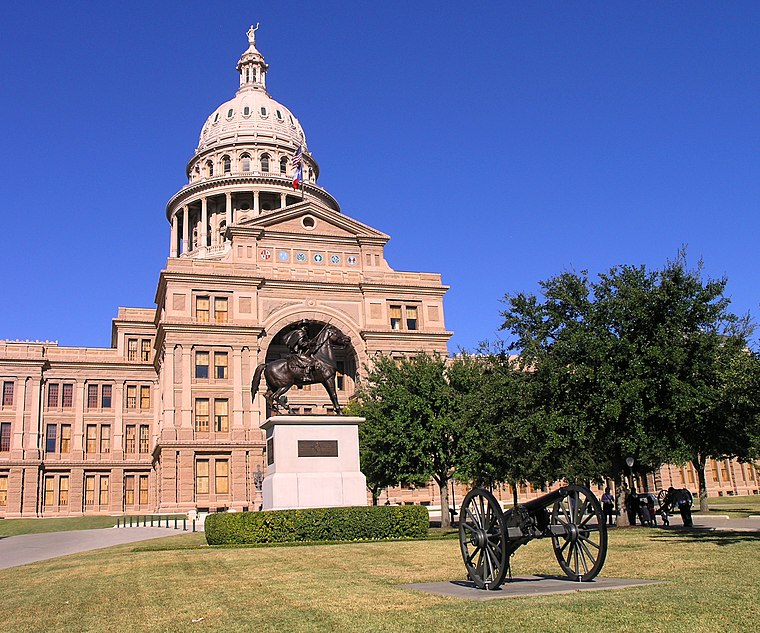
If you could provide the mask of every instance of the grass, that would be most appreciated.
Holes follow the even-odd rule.
[[[463,579],[463,566],[456,537],[421,541],[233,549],[204,547],[201,534],[189,534],[82,554],[0,571],[0,593],[3,597],[3,631],[165,631],[354,632],[445,632],[574,631],[753,631],[760,616],[760,575],[756,572],[760,557],[760,534],[630,528],[612,531],[604,576],[661,579],[667,584],[621,590],[476,602],[441,597],[399,588],[402,583]],[[534,541],[518,551],[512,563],[515,575],[560,572],[548,541]]]
[[[117,522],[117,518],[125,518],[113,516],[87,516],[83,517],[45,518],[17,519],[0,519],[0,537],[17,535],[93,529],[113,527]],[[171,520],[176,516],[181,519],[187,515],[182,514],[178,515],[168,515]],[[166,515],[162,515],[162,520],[166,520]],[[133,515],[136,523],[137,515]],[[146,520],[150,522],[150,514]],[[143,515],[140,515],[142,521]]]
[[[751,515],[760,515],[760,495],[751,495],[747,496],[736,496],[710,497],[708,500],[710,514],[716,514],[727,515],[733,518],[745,518]],[[699,499],[695,498],[695,508],[699,508]]]

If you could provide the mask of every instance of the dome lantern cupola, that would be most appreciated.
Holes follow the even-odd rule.
[[[247,33],[249,43],[249,47],[242,55],[236,67],[240,75],[240,90],[251,89],[258,89],[266,91],[266,73],[268,66],[260,52],[256,49],[255,42],[255,33],[259,26],[258,22],[255,28],[252,24]]]

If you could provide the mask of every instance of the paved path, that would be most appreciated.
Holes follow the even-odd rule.
[[[76,553],[151,539],[188,533],[180,530],[162,528],[110,528],[22,535],[5,537],[0,537],[0,569],[8,568]]]
[[[706,515],[693,514],[692,516],[694,529],[722,530],[737,531],[755,531],[760,532],[760,518],[730,518],[727,516],[716,515],[704,516]],[[670,529],[684,530],[680,514],[669,517],[670,525]],[[661,517],[657,516],[657,527],[663,528]]]

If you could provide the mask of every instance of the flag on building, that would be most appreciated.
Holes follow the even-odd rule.
[[[302,149],[300,145],[291,160],[291,164],[293,175],[292,185],[296,191],[303,179]]]

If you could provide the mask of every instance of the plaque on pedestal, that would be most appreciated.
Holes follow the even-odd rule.
[[[366,477],[360,472],[358,433],[358,426],[365,418],[342,416],[309,416],[281,415],[268,418],[261,426],[266,433],[267,467],[262,490],[264,510],[325,507],[362,506],[367,505]]]

